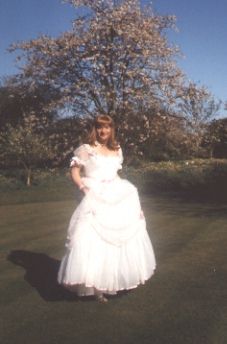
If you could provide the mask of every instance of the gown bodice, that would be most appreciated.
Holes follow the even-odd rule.
[[[122,168],[123,157],[121,147],[115,155],[111,155],[107,156],[96,152],[94,148],[88,144],[83,144],[74,151],[74,155],[71,160],[70,166],[72,167],[76,165],[83,166],[84,168],[85,177],[97,180],[106,180],[106,181],[114,179],[117,175],[117,171]]]

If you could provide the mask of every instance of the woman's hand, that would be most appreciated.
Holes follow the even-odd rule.
[[[85,195],[89,192],[90,189],[88,187],[84,186],[81,190]]]
[[[79,190],[85,194],[87,194],[88,193],[90,189],[84,185],[82,184],[79,188]]]

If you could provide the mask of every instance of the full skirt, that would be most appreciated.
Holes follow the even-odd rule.
[[[72,291],[75,291],[79,296],[94,295],[97,290],[107,294],[115,294],[120,290],[136,288],[139,284],[143,284],[152,276],[156,266],[155,257],[151,241],[147,232],[145,219],[141,207],[137,189],[133,184],[124,179],[116,178],[112,181],[97,182],[91,179],[83,177],[83,183],[88,186],[90,190],[84,197],[72,215],[67,232],[67,239],[65,244],[66,252],[61,261],[57,279],[59,284]]]

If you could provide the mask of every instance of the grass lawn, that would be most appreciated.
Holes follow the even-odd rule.
[[[1,239],[1,282],[0,286],[1,304],[1,319],[0,323],[1,343],[11,344],[83,344],[103,343],[114,344],[227,344],[227,204],[196,203],[167,197],[147,196],[140,197],[147,222],[147,226],[154,248],[157,260],[157,269],[155,275],[145,284],[127,293],[123,292],[116,296],[112,296],[108,304],[97,303],[92,297],[79,299],[72,293],[65,291],[56,284],[56,276],[60,260],[64,253],[64,245],[69,218],[77,204],[72,191],[69,187],[65,192],[60,190],[51,196],[51,191],[36,191],[37,197],[32,194],[31,201],[26,203],[29,195],[21,196],[15,191],[5,196],[5,206],[2,198],[0,209],[1,225],[0,229]]]

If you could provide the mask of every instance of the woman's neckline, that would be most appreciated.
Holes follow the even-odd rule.
[[[108,157],[106,158],[113,157],[119,157],[119,153],[117,151],[117,154],[112,155],[114,154],[108,154],[110,155],[100,153],[95,150],[94,147],[89,144],[88,145],[92,151],[94,154],[95,152],[95,155],[103,157]]]

